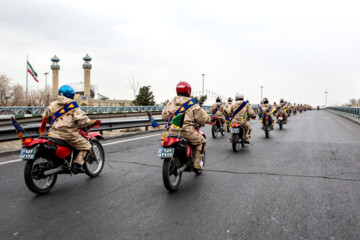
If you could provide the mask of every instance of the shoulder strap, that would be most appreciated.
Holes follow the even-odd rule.
[[[247,102],[245,100],[234,112],[232,116],[232,119],[236,116],[238,112],[239,112],[246,106]]]
[[[187,112],[189,109],[197,104],[195,100],[193,99],[191,99],[189,100],[179,107],[170,118],[168,122],[165,127],[166,129],[170,127],[171,126],[171,122],[175,116],[176,117],[179,114]]]
[[[213,115],[215,115],[219,109],[222,104],[221,102],[218,106],[217,104],[217,106],[214,110],[212,114]]]
[[[53,115],[51,121],[51,125],[58,119],[71,112],[80,107],[76,101],[72,101],[70,102],[69,102],[62,107],[57,110]]]

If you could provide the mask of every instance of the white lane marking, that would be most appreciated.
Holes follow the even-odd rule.
[[[121,143],[131,141],[142,139],[148,138],[156,136],[160,136],[161,138],[161,135],[157,134],[152,134],[154,135],[150,135],[142,137],[135,138],[123,140],[109,143],[101,144],[104,146],[105,146]]]
[[[104,146],[105,146],[121,143],[125,142],[134,141],[136,140],[148,138],[158,136],[162,136],[158,134],[152,134],[154,135],[150,135],[142,137],[135,138],[123,140],[109,143],[101,144]],[[11,160],[3,162],[0,162],[0,165],[4,165],[9,163],[18,162],[22,161],[22,159],[17,159],[15,160]]]
[[[1,162],[0,165],[3,165],[14,162],[19,162],[23,160],[21,159],[18,159],[14,160],[10,160],[5,162]]]

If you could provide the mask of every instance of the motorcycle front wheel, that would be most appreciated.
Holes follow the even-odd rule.
[[[269,138],[270,133],[269,132],[269,127],[267,126],[265,126],[265,134],[266,138]]]
[[[57,173],[56,173],[46,176],[44,174],[45,171],[55,168],[54,167],[53,161],[43,158],[40,157],[33,160],[29,160],[27,161],[25,166],[24,173],[25,182],[30,191],[31,191],[37,194],[43,194],[47,193],[52,189],[56,182],[57,178]]]
[[[218,130],[216,124],[212,125],[212,134],[213,138],[217,138],[218,134]]]
[[[104,166],[105,160],[105,155],[104,150],[101,144],[98,140],[92,140],[92,154],[91,152],[89,153],[83,166],[86,174],[91,177],[95,177],[99,175],[101,172]]]
[[[170,159],[164,159],[163,165],[163,169],[162,173],[163,177],[163,182],[165,187],[169,192],[173,192],[177,190],[180,185],[181,180],[182,176],[182,172],[178,173],[177,171],[180,166],[180,162],[178,158],[179,157],[174,157]]]

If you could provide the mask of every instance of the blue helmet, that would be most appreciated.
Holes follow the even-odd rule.
[[[73,88],[71,86],[67,85],[64,85],[60,87],[58,93],[61,96],[62,95],[68,98],[73,99],[75,94],[75,92]]]

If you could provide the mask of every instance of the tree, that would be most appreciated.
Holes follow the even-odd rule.
[[[354,98],[353,98],[349,100],[349,104],[352,106],[355,106],[357,102],[358,101]]]
[[[207,95],[204,95],[200,97],[200,98],[196,96],[196,97],[191,96],[193,97],[191,98],[194,98],[197,103],[201,106],[203,106],[203,104],[207,99]]]
[[[139,89],[139,92],[134,101],[135,106],[153,106],[155,105],[154,96],[152,91],[150,91],[150,87],[152,86],[144,86]]]
[[[5,75],[0,75],[0,105],[3,106],[7,106],[8,101],[11,97],[13,93],[12,94],[11,84],[11,80]]]
[[[134,78],[133,77],[132,81],[130,80],[128,85],[127,88],[129,88],[133,90],[134,98],[134,99],[136,98],[136,94],[139,88],[139,82],[135,82]]]
[[[21,106],[25,105],[25,93],[22,85],[17,83],[12,87],[13,93],[13,95],[11,99],[11,105],[14,106]]]

